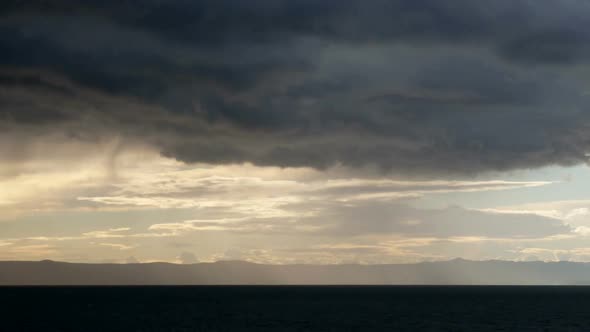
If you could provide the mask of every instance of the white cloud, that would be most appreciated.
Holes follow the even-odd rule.
[[[120,250],[128,250],[136,248],[136,246],[128,245],[117,243],[98,243],[98,245],[114,248]]]
[[[15,245],[4,248],[0,251],[0,259],[13,259],[18,257],[18,259],[41,259],[49,257],[55,255],[59,252],[59,248],[49,244],[30,244],[26,245]]]
[[[85,238],[119,238],[124,237],[127,235],[123,234],[121,234],[130,230],[130,228],[114,228],[116,229],[112,229],[97,231],[88,232],[81,234]]]
[[[199,262],[199,261],[196,256],[193,253],[184,251],[186,252],[182,252],[178,257],[178,261],[179,260],[181,264],[194,264]]]
[[[566,200],[562,201],[556,201],[533,203],[509,206],[498,207],[491,209],[482,209],[482,211],[495,212],[497,213],[532,214],[558,219],[574,227],[578,227],[582,230],[587,227],[590,227],[590,200]]]

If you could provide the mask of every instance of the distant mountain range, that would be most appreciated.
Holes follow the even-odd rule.
[[[500,261],[470,261],[457,259],[451,261],[408,264],[362,265],[351,264],[341,265],[267,265],[238,261],[225,261],[184,265],[164,263],[114,264],[88,264],[47,261],[34,262],[18,261],[10,261],[0,262],[0,285],[226,285],[230,284],[241,285],[381,285],[573,285],[590,285],[590,264],[571,262],[522,262]]]

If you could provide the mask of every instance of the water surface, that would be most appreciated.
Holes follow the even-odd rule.
[[[332,287],[318,286],[217,286],[141,287],[0,287],[2,322],[0,331],[590,331],[590,287],[542,287],[470,286],[466,287],[446,286],[336,286]]]

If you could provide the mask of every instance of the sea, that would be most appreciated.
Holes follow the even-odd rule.
[[[0,287],[0,331],[242,331],[590,331],[590,287],[578,286],[353,286],[163,286],[77,287]]]

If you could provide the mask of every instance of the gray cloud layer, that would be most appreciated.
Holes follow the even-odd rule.
[[[376,234],[386,234],[391,233],[418,236],[435,236],[439,237],[452,236],[481,236],[503,238],[511,238],[542,237],[571,232],[571,228],[559,220],[530,214],[507,214],[489,213],[454,207],[436,210],[424,210],[412,208],[401,204],[377,203],[334,209],[330,213],[310,222],[320,225],[324,223],[326,219],[337,221],[323,231],[331,234],[350,235],[371,233]]]
[[[372,165],[396,172],[422,174],[469,174],[558,164],[569,165],[586,162],[590,146],[590,114],[587,109],[590,74],[586,67],[590,53],[590,4],[584,1],[547,1],[503,0],[486,3],[467,1],[313,1],[309,0],[269,1],[97,1],[81,5],[75,1],[3,1],[0,7],[0,124],[4,136],[20,143],[58,133],[65,139],[95,140],[113,135],[158,148],[164,155],[190,162],[230,163],[247,161],[262,165],[328,167],[338,163],[354,167]]]

